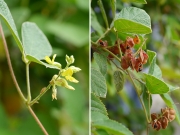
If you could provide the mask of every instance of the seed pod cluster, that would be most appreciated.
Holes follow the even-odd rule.
[[[175,119],[175,110],[171,108],[167,108],[167,107],[163,109],[161,109],[161,114],[152,113],[151,116],[151,121],[152,119],[151,123],[152,127],[156,130],[157,130],[157,131],[161,129],[161,128],[164,129],[169,125],[167,124]]]
[[[118,46],[120,46],[120,50],[121,50],[123,57],[122,55],[121,62],[121,67],[125,70],[130,67],[133,71],[135,69],[137,72],[142,71],[143,67],[143,65],[147,63],[148,57],[147,53],[143,50],[142,49],[138,52],[137,56],[134,56],[133,49],[135,45],[140,43],[140,40],[138,36],[136,34],[133,38],[131,37],[127,37],[125,41],[122,41],[119,39],[116,41],[114,46],[108,47],[108,45],[107,41],[99,40],[99,45],[106,48],[111,52],[116,55],[120,54]],[[108,57],[109,59],[113,59],[114,57],[113,55],[109,54]]]
[[[120,46],[121,50],[123,54],[122,58],[121,59],[121,67],[125,70],[130,67],[133,71],[135,69],[137,72],[142,71],[143,67],[143,65],[147,63],[148,57],[147,53],[143,50],[141,49],[138,53],[136,57],[133,53],[133,49],[134,45],[140,43],[140,40],[138,36],[136,35],[134,38],[128,37],[125,42],[121,43]]]

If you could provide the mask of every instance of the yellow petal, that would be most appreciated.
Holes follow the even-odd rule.
[[[69,81],[76,83],[80,82],[74,78],[75,77],[69,76],[65,76],[65,78]]]
[[[45,56],[45,59],[47,63],[52,64],[52,63],[51,59],[47,56]]]
[[[61,75],[64,76],[72,76],[73,74],[73,70],[69,68],[65,70],[64,70]]]
[[[56,55],[57,54],[54,54],[52,59],[52,63],[54,63],[54,62]]]
[[[54,83],[58,86],[61,86],[67,88],[71,90],[75,90],[72,86],[68,85],[67,81],[65,79],[61,78],[59,79]]]

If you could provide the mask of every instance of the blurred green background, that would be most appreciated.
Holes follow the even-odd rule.
[[[39,104],[33,104],[33,109],[50,135],[86,135],[90,132],[88,131],[89,115],[89,44],[89,0],[65,0],[67,1],[59,0],[5,0],[11,12],[20,36],[21,26],[24,21],[28,21],[35,22],[45,34],[53,47],[53,54],[57,53],[56,61],[60,62],[64,67],[66,64],[65,59],[65,55],[74,55],[75,59],[74,65],[82,69],[82,70],[73,76],[80,82],[77,84],[70,84],[77,90],[73,91],[59,87],[58,92],[57,100],[52,101],[51,90],[50,90],[39,100]],[[7,63],[4,50],[1,38],[0,47],[0,135],[31,135],[33,134],[38,135],[43,135],[41,130],[20,99],[12,80]],[[21,59],[21,54],[10,32],[4,24],[3,27],[8,45],[14,71],[20,86],[26,96],[25,66]],[[58,71],[54,69],[49,69],[35,63],[30,63],[30,77],[32,98],[35,98],[43,87],[47,86],[53,75],[58,73]]]
[[[133,1],[131,0],[116,0],[117,12],[121,12],[122,8],[131,6],[140,8],[146,11],[151,17],[152,33],[145,36],[148,38],[147,43],[147,49],[155,51],[157,54],[157,63],[160,67],[163,75],[163,79],[170,84],[174,86],[180,86],[180,24],[180,0],[146,0],[147,4],[143,5],[141,4],[129,3],[126,1]],[[106,98],[102,100],[106,106],[110,118],[122,123],[130,129],[136,135],[146,135],[146,122],[143,110],[132,85],[127,81],[125,85],[125,89],[117,94],[114,84],[113,79],[113,73],[117,68],[109,65],[108,69],[107,78],[108,93]],[[165,130],[156,131],[152,129],[151,125],[149,125],[149,135],[179,135],[180,131],[180,125],[175,121],[171,122]],[[159,113],[161,108],[166,106],[165,105],[160,96],[155,95],[153,98],[153,105],[151,111]],[[91,6],[96,13],[97,18],[102,27],[106,27],[101,13],[96,0],[92,0]],[[180,112],[180,89],[169,93],[179,110]],[[109,0],[104,0],[102,1],[110,23],[113,19]],[[146,72],[148,67],[144,67],[144,72]],[[91,36],[98,34],[93,32]]]

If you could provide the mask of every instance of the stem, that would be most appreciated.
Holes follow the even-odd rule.
[[[101,0],[98,0],[98,4],[100,8],[102,15],[106,25],[106,28],[109,29],[109,25],[108,21],[104,8],[103,4]]]
[[[140,51],[145,43],[147,39],[148,38],[145,38],[142,44],[136,52],[135,52],[134,56],[136,56]]]
[[[30,106],[28,106],[28,109],[35,120],[39,126],[42,130],[44,134],[44,135],[48,135],[47,131],[46,130],[43,126],[42,124],[34,112]]]
[[[103,38],[111,29],[108,28],[103,35],[101,35],[97,41],[95,43],[97,44],[99,40]]]
[[[136,86],[132,76],[131,75],[129,70],[127,70],[128,75],[129,75],[132,82],[135,88],[135,90],[137,94],[143,108],[146,118],[146,119],[149,124],[150,121],[148,117],[146,109],[142,100],[139,94],[138,93],[137,89],[138,89]]]
[[[29,64],[31,63],[27,63],[26,66],[26,74],[27,88],[27,94],[28,94],[27,98],[28,104],[31,100],[31,95],[30,86],[29,73]]]
[[[7,62],[9,67],[10,73],[16,88],[21,98],[25,103],[27,100],[24,96],[19,86],[14,73],[12,66],[10,57],[7,45],[4,34],[1,24],[0,22],[0,32],[2,36],[3,43],[6,55],[7,59]]]
[[[116,36],[118,47],[120,55],[120,57],[122,57],[122,53],[120,47],[120,42],[118,38],[118,33],[116,31]]]

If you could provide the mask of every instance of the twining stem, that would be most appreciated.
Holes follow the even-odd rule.
[[[128,75],[129,75],[132,82],[135,88],[135,90],[137,94],[143,108],[146,118],[147,122],[150,123],[150,120],[149,120],[147,112],[144,104],[138,92],[138,90],[137,86],[136,86],[132,76],[131,75],[130,71],[128,69],[127,71]]]
[[[44,135],[48,135],[48,134],[46,130],[43,126],[42,124],[34,112],[30,106],[28,106],[28,109],[35,120],[42,130],[44,134]]]
[[[106,28],[109,29],[109,25],[108,21],[104,8],[103,4],[101,0],[97,0],[99,1],[97,2],[99,6],[104,20],[106,25]]]
[[[16,88],[21,98],[25,103],[27,100],[24,96],[19,86],[14,73],[12,66],[10,57],[7,45],[4,34],[1,24],[0,22],[0,32],[2,36],[3,43],[5,51],[6,56],[7,58],[7,62],[9,67],[10,73],[11,75]]]
[[[26,66],[26,74],[27,88],[27,92],[28,96],[27,94],[27,98],[28,104],[31,100],[31,95],[30,86],[29,73],[29,64],[31,63],[27,63]]]

